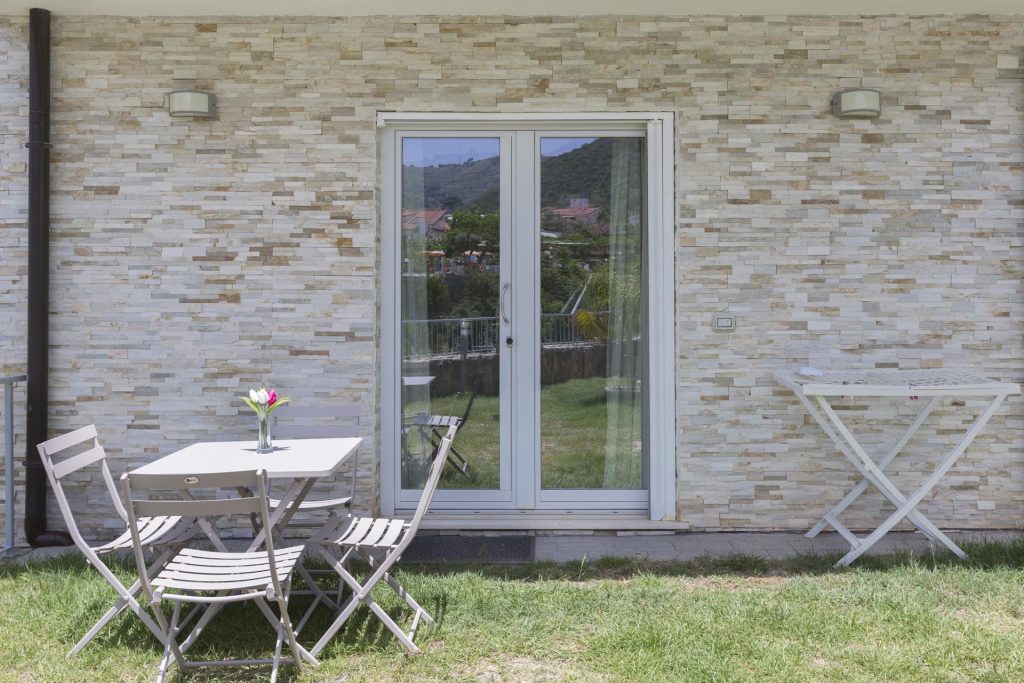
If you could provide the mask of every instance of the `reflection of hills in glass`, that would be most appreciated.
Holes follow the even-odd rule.
[[[500,162],[497,156],[483,159],[472,159],[462,163],[431,166],[403,165],[402,206],[408,208],[442,208],[448,210],[468,208],[484,213],[497,212],[499,208],[499,184]],[[573,198],[587,198],[591,207],[608,207],[611,184],[612,152],[613,138],[601,138],[558,154],[541,156],[541,207],[568,207]],[[542,146],[544,153],[573,146],[572,140],[562,139],[544,139]]]

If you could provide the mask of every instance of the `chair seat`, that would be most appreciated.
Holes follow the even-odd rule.
[[[310,539],[310,543],[321,545],[335,545],[374,548],[392,548],[398,546],[409,527],[409,523],[402,519],[362,517],[355,517],[344,519],[338,519],[326,525]]]
[[[453,426],[457,428],[461,426],[462,418],[458,416],[442,415],[429,415],[423,420],[416,423],[417,425],[430,427],[445,428]]]
[[[208,551],[184,548],[151,580],[154,586],[185,591],[210,591],[255,589],[264,590],[271,582],[270,564],[267,551],[243,552]],[[275,549],[275,564],[280,583],[286,583],[305,549],[303,545]]]
[[[165,546],[188,542],[198,532],[198,526],[193,523],[182,525],[180,516],[160,516],[142,518],[138,519],[140,540],[143,546]],[[132,545],[131,531],[127,530],[119,536],[106,544],[92,547],[92,550],[98,554],[103,554],[122,549],[130,549]]]
[[[334,509],[349,506],[351,502],[351,496],[319,500],[306,500],[299,504],[298,511],[313,511]],[[281,506],[282,500],[270,498],[268,502],[270,509],[275,510]],[[288,506],[294,508],[294,502]]]

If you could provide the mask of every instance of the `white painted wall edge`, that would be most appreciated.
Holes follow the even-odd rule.
[[[492,0],[379,0],[371,5],[355,0],[200,0],[42,0],[35,2],[20,0],[0,0],[0,15],[22,15],[34,6],[48,9],[56,15],[182,16],[187,17],[223,16],[280,16],[453,15],[579,16],[584,15],[660,15],[669,16],[714,15],[746,16],[763,15],[931,15],[954,14],[1024,14],[1021,0],[861,0],[855,3],[835,0],[642,0],[625,6],[619,0],[567,0],[557,5],[557,13],[548,0],[519,0],[514,6]]]

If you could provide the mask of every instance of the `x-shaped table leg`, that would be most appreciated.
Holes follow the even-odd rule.
[[[913,435],[933,412],[941,400],[939,396],[932,398],[921,413],[877,465],[866,453],[837,414],[823,398],[819,396],[818,402],[832,424],[824,421],[811,403],[805,399],[806,408],[843,453],[864,477],[844,498],[807,532],[807,538],[812,539],[826,526],[834,527],[853,547],[861,542],[839,519],[839,515],[864,493],[868,483],[874,483],[897,508],[903,501],[903,497],[891,482],[881,483],[874,474],[874,469],[880,473],[894,460]],[[921,515],[921,523],[915,523],[927,537],[946,546],[955,553],[960,551],[942,532]]]
[[[879,469],[884,470],[902,450],[927,418],[941,402],[941,397],[932,397],[907,430],[878,463]],[[838,520],[839,515],[857,499],[868,488],[869,480],[866,476],[806,534],[806,538],[814,538],[827,526]]]
[[[1005,398],[1004,394],[996,397],[979,416],[950,453],[942,460],[914,493],[903,501],[891,515],[874,531],[866,537],[846,555],[837,562],[836,566],[846,566],[855,560],[877,542],[905,517],[909,518],[917,523],[911,516],[914,512],[916,506],[935,486],[963,453],[992,417]],[[953,546],[952,550],[960,557],[967,557],[963,551],[949,541]],[[889,482],[882,474],[882,482]],[[949,540],[944,534],[939,538]],[[856,445],[855,441],[850,445]]]
[[[872,484],[897,508],[904,502],[905,498],[867,454],[823,397],[816,397],[818,404],[828,419],[824,417],[806,397],[798,395],[801,402],[844,455],[865,478],[868,482]],[[915,510],[907,516],[926,536],[949,547],[955,553],[963,553],[960,549],[928,520]],[[823,521],[834,528],[855,548],[862,541],[848,529],[830,512]],[[901,449],[924,420],[920,415],[912,429],[894,446]],[[930,405],[925,408],[924,418],[936,406]]]
[[[818,397],[818,403],[849,447],[845,453],[852,463],[897,509],[906,502],[906,498],[874,462],[823,397]],[[942,543],[961,558],[965,556],[962,550],[921,513],[911,507],[905,516],[927,536]],[[861,546],[865,543],[858,538],[856,543],[851,542],[855,549],[861,548],[859,553],[848,560],[844,557],[836,566],[845,566],[868,548]],[[850,542],[849,535],[843,534]]]

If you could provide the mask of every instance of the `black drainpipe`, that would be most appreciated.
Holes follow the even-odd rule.
[[[25,515],[25,531],[28,542],[32,547],[70,545],[72,541],[67,532],[47,530],[47,479],[35,445],[47,439],[48,423],[49,226],[50,88],[50,11],[32,8],[30,12],[29,53],[29,128],[28,201],[28,296]]]

